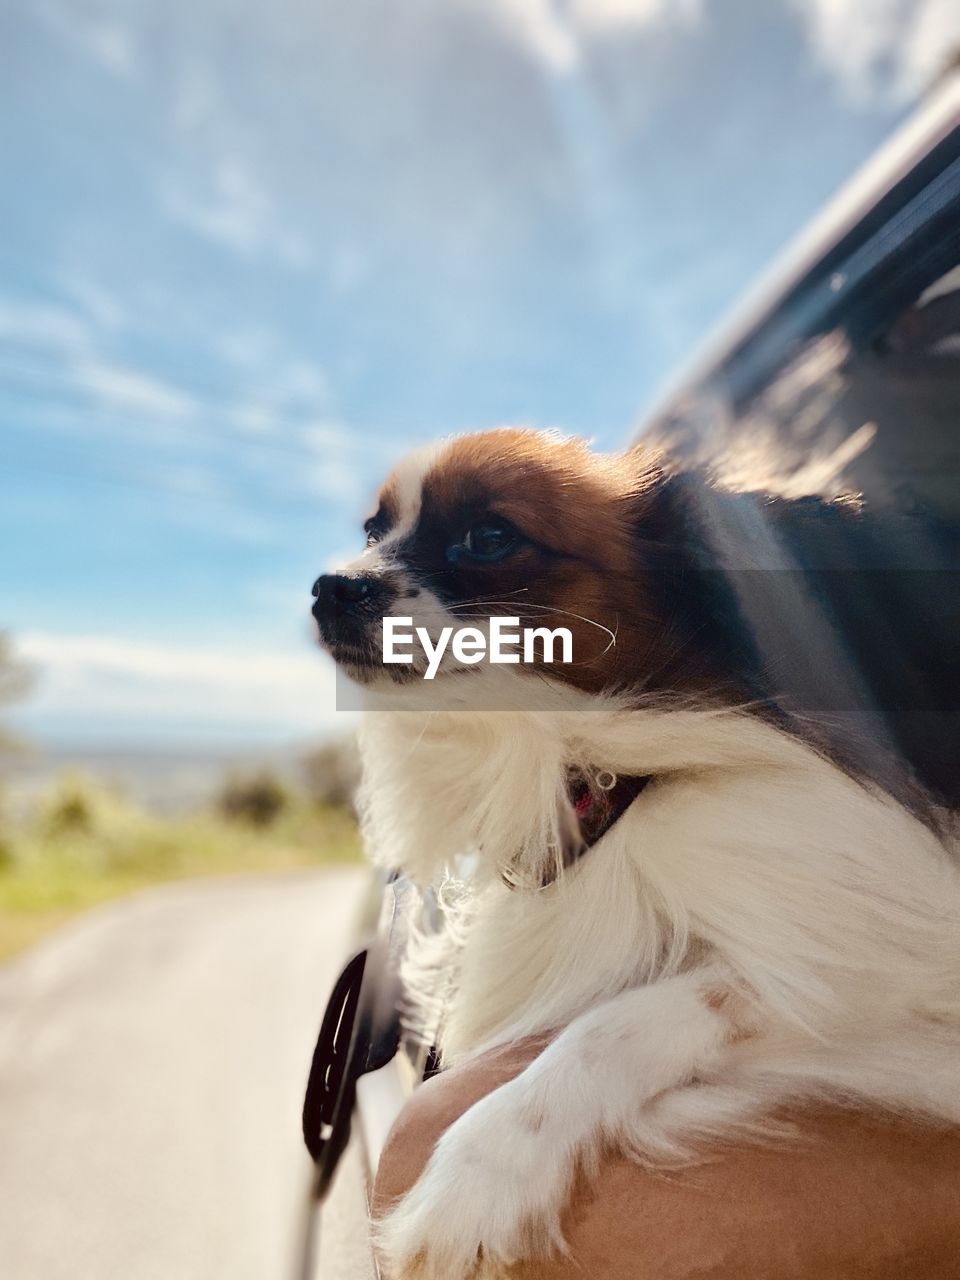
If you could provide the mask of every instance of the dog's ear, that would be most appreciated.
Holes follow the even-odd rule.
[[[731,574],[715,541],[718,530],[726,527],[742,497],[714,489],[699,471],[675,469],[661,453],[651,466],[650,451],[635,451],[640,482],[629,499],[636,554],[636,571],[647,611],[662,620],[671,645],[670,688],[707,687],[747,700],[765,696],[762,666],[753,635],[742,613],[737,576]]]
[[[645,568],[662,570],[689,568],[699,542],[696,536],[697,511],[701,507],[705,483],[698,474],[679,471],[661,450],[640,444],[628,451],[622,458],[626,474],[625,498],[628,519]]]

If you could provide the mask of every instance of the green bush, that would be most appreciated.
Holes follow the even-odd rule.
[[[45,824],[48,832],[53,836],[70,834],[89,833],[94,829],[96,802],[89,786],[78,778],[70,778],[63,781],[48,803],[45,815]]]
[[[290,803],[289,791],[276,776],[267,770],[250,777],[235,777],[228,780],[219,797],[218,806],[222,814],[229,819],[244,821],[256,826],[267,826],[274,822]]]

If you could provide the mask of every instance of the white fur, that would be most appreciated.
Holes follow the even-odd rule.
[[[426,884],[471,853],[473,890],[458,961],[457,990],[442,1031],[447,1061],[531,1033],[566,1028],[532,1066],[472,1108],[444,1134],[421,1180],[379,1228],[388,1275],[401,1275],[418,1260],[417,1277],[447,1280],[473,1275],[479,1249],[487,1269],[559,1245],[559,1218],[575,1172],[610,1141],[648,1161],[679,1162],[711,1138],[763,1127],[763,1116],[780,1102],[814,1096],[853,1100],[960,1122],[960,877],[951,847],[887,796],[848,777],[804,743],[743,712],[630,705],[490,669],[480,676],[491,705],[505,705],[508,691],[516,710],[456,710],[458,676],[448,680],[446,710],[416,710],[420,684],[381,699],[364,724],[363,820],[374,856]],[[572,870],[541,892],[510,892],[498,877],[510,862],[538,869],[559,831],[570,763],[656,777],[615,826]],[[475,705],[478,684],[472,679],[463,696]]]

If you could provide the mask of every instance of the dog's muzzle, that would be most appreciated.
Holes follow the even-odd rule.
[[[378,574],[324,574],[314,582],[312,589],[314,600],[311,612],[318,625],[322,641],[330,647],[361,645],[370,639],[374,623],[379,623],[393,599],[393,590]]]

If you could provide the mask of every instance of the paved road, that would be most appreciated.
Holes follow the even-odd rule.
[[[301,1091],[323,999],[346,948],[363,884],[361,871],[339,871],[299,876],[197,883],[168,887],[99,909],[0,972],[0,1269],[5,1280],[284,1280],[294,1275],[308,1171],[298,1132]],[[334,1217],[326,1227],[324,1280],[363,1280],[361,1198],[356,1163],[339,1182]]]

